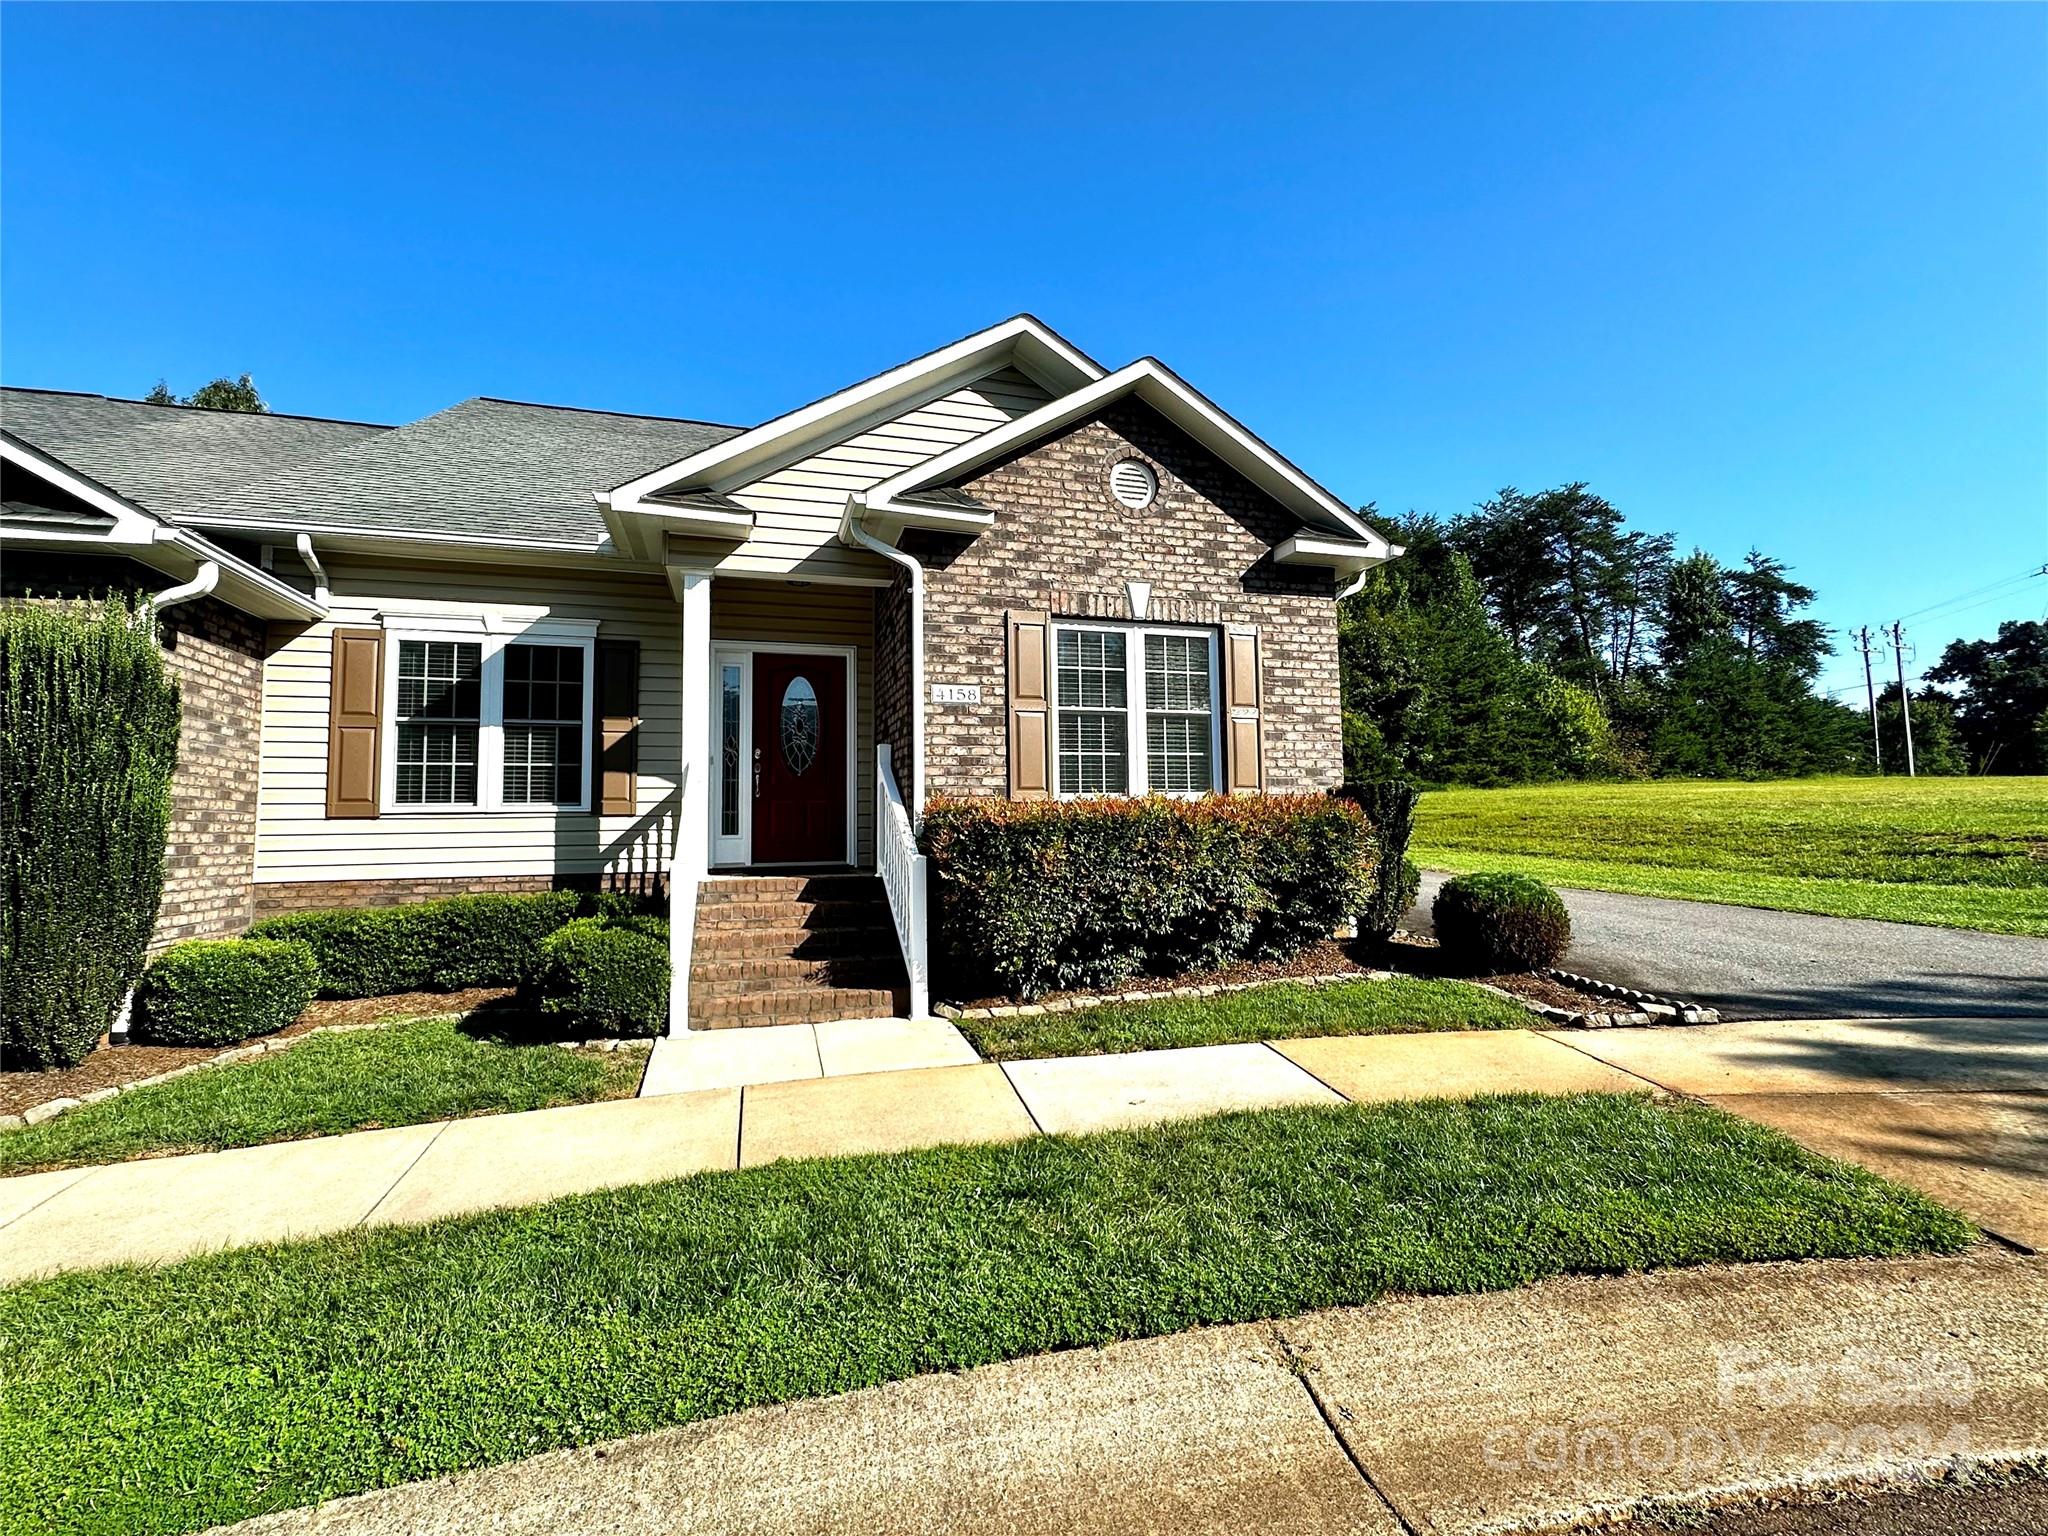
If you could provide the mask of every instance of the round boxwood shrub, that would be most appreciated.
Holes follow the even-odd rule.
[[[613,1035],[632,1039],[658,1036],[666,1025],[670,976],[668,942],[648,920],[585,918],[569,922],[540,942],[540,961],[529,990],[536,1009],[575,1036]]]
[[[1567,952],[1572,937],[1569,916],[1561,897],[1541,881],[1520,874],[1480,873],[1455,877],[1441,886],[1432,910],[1437,939],[1452,960],[1481,974],[1540,969],[1555,965]]]
[[[284,940],[232,939],[186,942],[169,948],[148,966],[138,987],[135,1032],[140,1041],[163,1045],[227,1045],[279,1030],[292,1022],[314,997],[318,982],[318,963],[310,945]]]

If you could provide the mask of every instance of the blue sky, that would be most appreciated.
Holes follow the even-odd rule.
[[[1108,364],[1156,353],[1349,500],[1454,514],[1498,488],[1587,480],[1642,524],[1734,560],[1754,543],[1791,562],[1836,626],[1890,619],[2048,561],[2048,7],[1985,7],[495,8],[6,6],[0,368],[9,383],[133,394],[248,369],[277,410],[402,421],[475,393],[750,423],[1018,310],[1034,311]],[[2048,608],[2048,580],[1914,627],[1925,666],[1946,639]],[[1827,683],[1861,675],[1842,655]]]

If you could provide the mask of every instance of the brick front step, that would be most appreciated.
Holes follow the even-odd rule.
[[[700,964],[706,961],[759,958],[804,958],[824,960],[854,956],[868,957],[894,955],[899,947],[892,928],[878,926],[809,929],[796,926],[783,927],[765,926],[699,928],[695,942],[695,956]]]
[[[900,975],[900,967],[869,955],[826,960],[786,956],[709,960],[700,958],[692,964],[692,987],[712,996],[733,992],[787,990],[797,983],[829,987],[894,987]]]
[[[873,875],[833,874],[715,878],[701,884],[691,969],[691,1025],[700,1028],[735,1027],[899,1015],[907,1005],[902,968],[883,886]]]
[[[837,874],[809,876],[710,877],[699,885],[700,908],[729,903],[769,901],[852,901],[865,902],[885,899],[880,879],[873,875]]]
[[[749,900],[700,904],[697,916],[698,931],[760,927],[821,929],[877,926],[887,918],[887,907],[864,901],[843,901]]]
[[[900,1016],[906,1003],[895,990],[819,987],[796,990],[759,992],[703,997],[692,994],[691,1023],[692,1028],[719,1028],[819,1022],[848,1018]]]

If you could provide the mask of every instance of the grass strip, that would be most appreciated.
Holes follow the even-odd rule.
[[[1112,1004],[1071,1012],[958,1020],[958,1026],[984,1056],[1003,1061],[1323,1036],[1534,1027],[1543,1020],[1500,995],[1462,982],[1397,976],[1392,978],[1313,985],[1286,982],[1205,997]]]
[[[543,1044],[511,1045],[470,1035],[455,1018],[432,1018],[364,1030],[321,1034],[274,1054],[196,1072],[82,1107],[37,1125],[0,1131],[0,1174],[108,1162],[142,1156],[219,1149],[495,1112],[519,1111],[633,1094],[646,1061],[644,1052],[586,1053]]]
[[[1816,1157],[1771,1131],[1698,1104],[1592,1094],[1258,1112],[1129,1132],[772,1166],[568,1199],[547,1206],[198,1259],[157,1271],[89,1271],[0,1293],[0,1528],[79,1532],[180,1532],[335,1496],[780,1402],[1040,1352],[1414,1293],[1497,1290],[1552,1276],[1711,1262],[1957,1251],[1974,1235],[1958,1216],[1866,1172]]]
[[[1760,783],[1680,781],[1432,791],[1421,797],[1411,855],[1427,867],[1460,873],[1483,869],[1520,873],[1579,888],[2048,937],[2048,794],[2039,778],[1902,779],[1820,778]]]

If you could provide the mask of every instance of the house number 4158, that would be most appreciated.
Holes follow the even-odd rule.
[[[978,704],[982,698],[982,686],[975,684],[959,684],[933,683],[932,688],[932,699],[935,704],[955,703]]]

